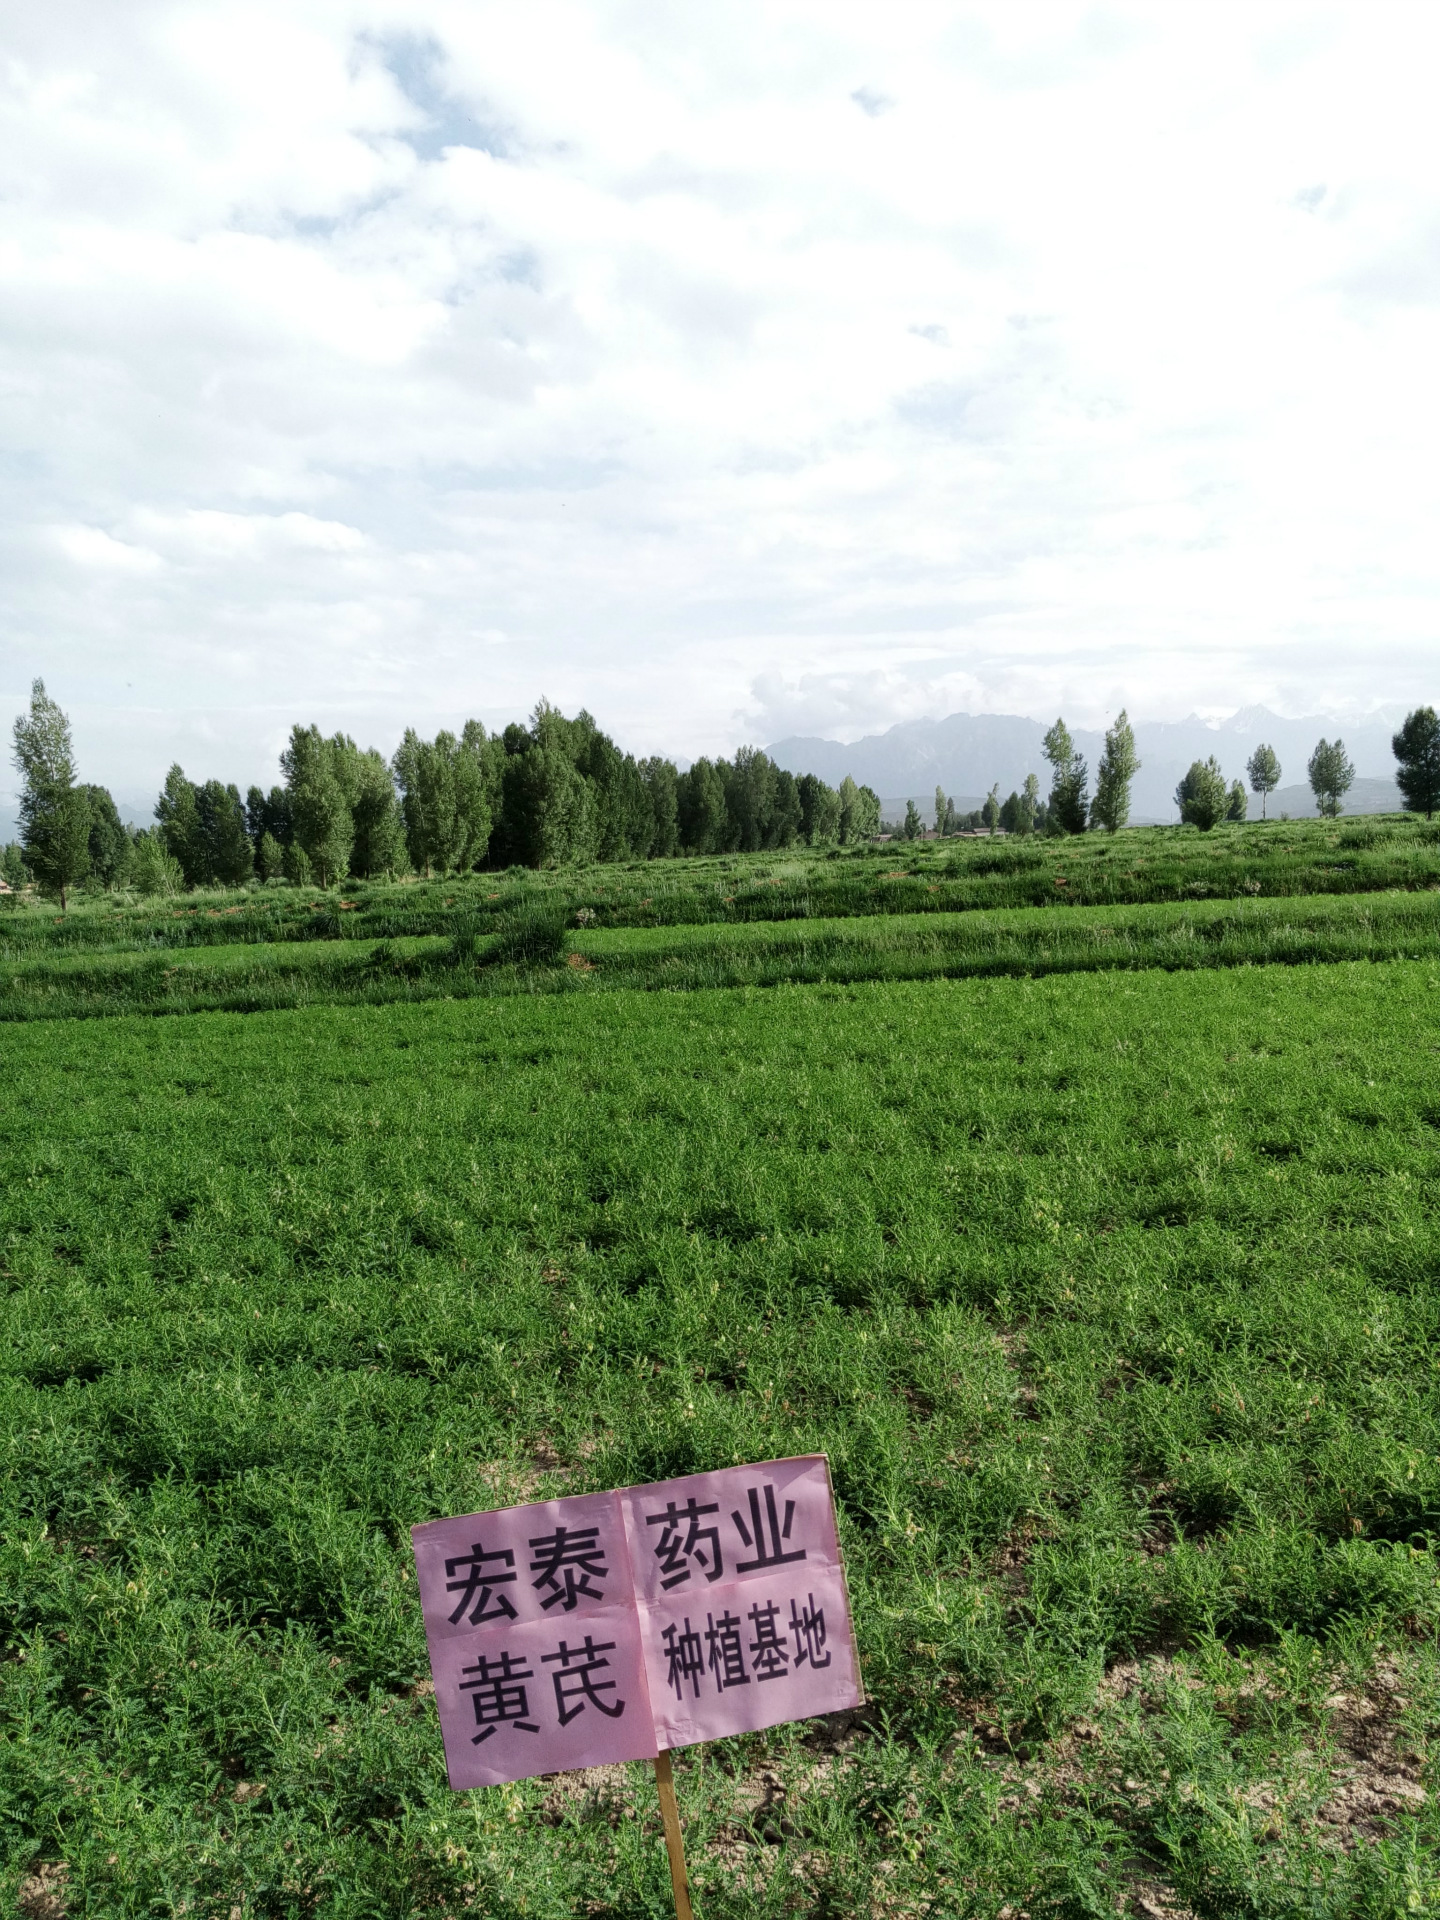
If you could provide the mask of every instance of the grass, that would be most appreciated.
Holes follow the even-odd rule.
[[[458,919],[451,935],[362,943],[346,940],[192,947],[163,953],[132,949],[103,954],[85,947],[0,963],[0,1021],[145,1012],[240,1011],[530,993],[685,990],[829,981],[1043,975],[1058,972],[1201,968],[1415,958],[1440,954],[1440,901],[1432,892],[1119,908],[1030,909],[819,920],[566,931],[558,914],[541,900],[484,925]]]
[[[799,1450],[831,1454],[872,1709],[860,1723],[784,1730],[685,1754],[676,1769],[704,1920],[766,1914],[1096,1914],[1148,1898],[1208,1915],[1402,1915],[1440,1906],[1430,1772],[1440,1706],[1434,1531],[1440,1498],[1435,1276],[1440,964],[1422,960],[796,984],[655,993],[591,990],[159,1019],[33,1020],[4,1028],[8,1097],[0,1114],[1,1422],[1,1897],[97,1914],[662,1916],[669,1898],[653,1794],[643,1770],[454,1797],[445,1786],[405,1535],[415,1519]],[[1289,904],[1276,922],[1341,940],[1358,913],[1431,913],[1429,900]],[[1091,936],[1103,915],[995,915],[984,943]],[[712,938],[574,935],[596,957],[693,954]],[[1112,939],[1261,924],[1245,915],[1112,919]],[[767,952],[791,929],[741,929],[717,947],[724,965]],[[484,976],[478,943],[449,964]]]
[[[165,903],[120,895],[90,895],[65,916],[40,903],[0,911],[0,958],[18,959],[79,950],[165,952],[229,944],[453,937],[540,914],[601,928],[639,928],[1084,906],[1125,906],[1224,899],[1341,895],[1440,888],[1440,824],[1393,815],[1351,822],[1259,823],[1214,829],[1144,828],[1058,840],[958,840],[631,863],[538,874],[523,870],[389,884],[354,881],[329,892],[283,885],[183,895]]]

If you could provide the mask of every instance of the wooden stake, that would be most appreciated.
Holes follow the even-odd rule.
[[[674,1788],[670,1752],[663,1750],[656,1755],[654,1766],[662,1814],[677,1920],[694,1920],[689,1894],[683,1839]]]

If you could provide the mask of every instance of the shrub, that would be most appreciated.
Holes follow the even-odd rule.
[[[494,926],[494,938],[488,957],[491,964],[508,964],[530,966],[558,966],[563,962],[566,942],[566,921],[563,908],[547,904],[535,904],[515,908],[497,917]],[[465,936],[457,933],[456,942]]]

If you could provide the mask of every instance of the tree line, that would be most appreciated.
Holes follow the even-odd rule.
[[[342,879],[572,864],[860,842],[881,833],[880,799],[848,776],[834,789],[812,774],[794,776],[755,747],[742,747],[731,760],[701,758],[682,773],[670,760],[625,755],[584,710],[571,719],[543,700],[528,721],[491,734],[476,720],[427,741],[408,729],[392,757],[297,723],[279,762],[283,780],[268,789],[192,779],[174,764],[156,801],[154,828],[127,829],[107,789],[79,782],[68,719],[37,679],[28,712],[14,722],[14,761],[21,776],[20,839],[0,854],[0,874],[14,891],[33,880],[65,905],[69,889],[85,881],[160,894],[194,886],[239,886],[255,878],[329,887]],[[1139,761],[1132,728],[1124,711],[1107,731],[1092,795],[1089,770],[1062,718],[1045,733],[1042,749],[1052,780],[1044,799],[1034,773],[1002,802],[996,785],[980,809],[963,815],[937,786],[933,831],[1063,835],[1125,827]],[[1407,808],[1431,816],[1440,804],[1440,717],[1428,706],[1415,709],[1392,739],[1399,786]],[[1247,818],[1247,788],[1225,778],[1214,756],[1191,764],[1174,795],[1182,822],[1203,829]],[[1342,741],[1319,740],[1306,770],[1321,815],[1337,817],[1355,774]],[[1262,744],[1246,764],[1250,790],[1265,804],[1282,777],[1274,748]],[[893,831],[912,841],[927,831],[913,799]]]
[[[939,836],[977,831],[1063,835],[1099,829],[1115,832],[1128,823],[1132,781],[1141,766],[1128,716],[1123,710],[1106,735],[1093,796],[1089,790],[1089,769],[1061,717],[1045,734],[1041,750],[1053,773],[1048,798],[1041,799],[1036,775],[1028,775],[1023,788],[1001,803],[997,783],[980,809],[962,815],[938,785],[935,791],[935,831]],[[1432,706],[1415,709],[1392,739],[1397,782],[1407,809],[1431,817],[1440,803],[1440,719]],[[1182,823],[1207,831],[1223,821],[1246,820],[1249,801],[1244,782],[1227,782],[1216,757],[1194,761],[1176,787],[1175,799]],[[1337,818],[1356,774],[1342,741],[1320,738],[1306,766],[1308,781],[1321,817]],[[1261,744],[1245,766],[1250,791],[1261,798],[1262,819],[1267,817],[1267,799],[1279,786],[1283,770],[1272,745]],[[913,799],[896,831],[906,839],[918,839],[927,829]]]
[[[156,803],[154,828],[127,829],[108,790],[78,781],[69,721],[37,679],[28,712],[14,723],[14,759],[22,779],[19,843],[4,849],[4,878],[16,889],[31,876],[64,904],[69,889],[85,881],[160,894],[194,886],[241,886],[253,878],[329,886],[343,879],[571,864],[857,842],[879,833],[879,798],[847,776],[836,790],[812,774],[796,777],[750,746],[729,760],[702,758],[682,773],[670,760],[625,755],[585,711],[570,719],[542,700],[526,724],[489,735],[478,720],[428,741],[409,729],[390,760],[341,733],[326,737],[318,727],[295,725],[279,762],[283,779],[268,789],[190,779],[178,763],[170,768]]]

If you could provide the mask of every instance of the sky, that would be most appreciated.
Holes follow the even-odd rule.
[[[20,709],[37,674],[72,716],[84,777],[150,791],[177,757],[194,778],[266,779],[296,719],[391,749],[401,732],[587,705],[625,747],[688,756],[799,732],[850,739],[900,720],[957,711],[1169,718],[1254,704],[1341,716],[1437,698],[1440,566],[1440,162],[1432,92],[1440,22],[1424,4],[1013,5],[730,0],[719,9],[619,0],[406,0],[404,7],[322,0],[57,0],[8,10],[0,35],[0,719]]]

